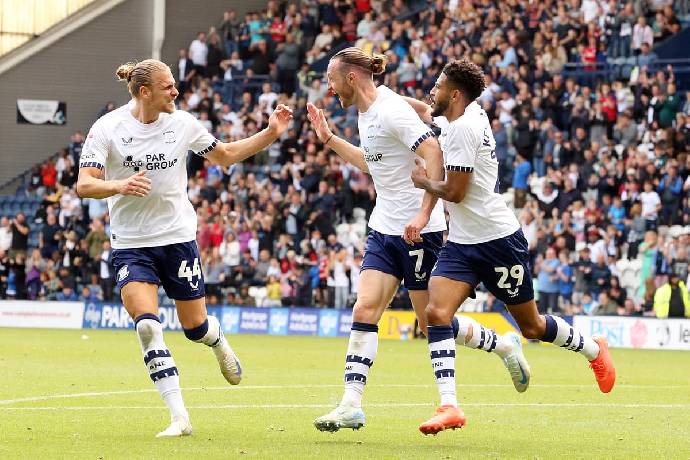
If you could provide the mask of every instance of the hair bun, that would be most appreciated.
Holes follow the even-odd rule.
[[[132,73],[136,65],[135,63],[131,62],[119,66],[116,71],[117,76],[119,81],[125,81],[130,82]]]
[[[387,61],[387,58],[383,55],[374,54],[371,59],[371,70],[374,75],[376,75],[384,73]]]

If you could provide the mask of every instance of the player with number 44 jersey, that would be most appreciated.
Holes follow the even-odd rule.
[[[95,122],[88,134],[81,156],[77,190],[80,196],[101,199],[107,198],[111,221],[112,261],[124,306],[133,320],[149,375],[170,411],[171,423],[158,437],[190,436],[192,428],[181,394],[178,369],[163,339],[162,325],[158,315],[158,286],[162,285],[167,295],[175,301],[179,320],[188,339],[204,344],[211,348],[219,364],[222,375],[230,384],[237,385],[243,376],[240,362],[225,338],[217,318],[207,315],[203,275],[196,240],[197,215],[187,197],[186,155],[190,151],[224,167],[245,159],[273,143],[287,128],[293,112],[287,107],[280,104],[269,118],[269,127],[247,139],[230,143],[219,142],[189,113],[175,109],[174,101],[178,94],[169,66],[157,60],[148,59],[137,63],[124,64],[117,69],[117,77],[126,83],[132,99],[129,103],[105,115]]]
[[[442,403],[434,416],[418,427],[425,434],[435,434],[442,430],[462,427],[467,420],[457,403],[455,377],[456,334],[453,325],[454,314],[480,281],[494,295],[504,302],[516,321],[524,337],[545,341],[584,355],[589,361],[600,389],[604,394],[612,390],[615,380],[615,371],[604,337],[588,337],[559,317],[539,314],[534,299],[527,242],[514,215],[497,192],[498,164],[494,151],[495,143],[487,114],[476,101],[485,87],[484,73],[477,65],[463,59],[446,64],[431,93],[431,106],[413,99],[406,99],[423,120],[436,123],[441,129],[440,142],[443,153],[446,174],[444,181],[428,178],[424,166],[419,163],[411,175],[415,186],[445,200],[450,214],[449,235],[429,282],[429,303],[426,308],[430,357]],[[515,379],[528,380],[530,371],[521,352],[510,358]],[[461,328],[465,346],[480,348],[486,341],[483,331]]]

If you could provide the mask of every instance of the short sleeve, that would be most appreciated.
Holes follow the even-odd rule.
[[[402,103],[398,104],[387,113],[385,118],[388,124],[387,128],[414,153],[421,143],[428,138],[434,136],[433,132],[419,117],[412,107],[402,100]]]
[[[92,127],[86,137],[80,156],[79,163],[79,167],[94,167],[103,170],[107,161],[108,153],[108,142],[101,125],[97,122]]]
[[[470,128],[462,124],[451,125],[447,131],[447,137],[444,142],[444,154],[446,166],[446,170],[451,171],[467,172],[470,173],[474,171],[475,162],[478,149],[478,143],[474,134]]]
[[[215,148],[218,142],[214,136],[195,118],[191,114],[187,114],[187,124],[190,131],[189,142],[189,149],[197,155],[204,156]]]

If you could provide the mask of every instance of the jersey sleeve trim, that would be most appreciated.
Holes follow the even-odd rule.
[[[427,138],[434,137],[434,132],[432,131],[428,131],[419,138],[410,148],[411,152],[415,152],[416,150],[422,142],[424,142]]]
[[[100,164],[102,163],[94,162],[81,162],[79,166],[80,168],[89,167],[94,167],[99,169],[102,170],[104,169],[104,165]]]
[[[445,168],[448,171],[460,172],[471,173],[474,171],[474,167],[468,166],[450,165],[446,165]]]
[[[200,152],[192,152],[199,156],[203,157],[208,153],[210,152],[217,146],[218,142],[217,140],[214,140],[209,146],[204,149],[199,151]]]

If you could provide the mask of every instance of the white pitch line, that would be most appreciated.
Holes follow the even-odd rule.
[[[0,400],[0,406],[9,405],[20,403],[52,400],[125,395],[147,393],[156,393],[157,389],[120,390],[115,391],[89,392],[66,394],[46,395]],[[308,389],[331,388],[342,388],[343,384],[309,384],[305,385],[251,385],[183,388],[182,391],[224,391],[286,389]],[[619,384],[615,388],[642,389],[686,389],[690,387],[679,385],[649,385]],[[595,384],[531,384],[531,388],[596,388]],[[380,384],[370,386],[370,388],[431,388],[436,386],[432,384]],[[509,384],[458,384],[458,388],[514,388]]]
[[[495,407],[499,408],[506,407],[549,408],[571,408],[575,407],[598,408],[623,408],[638,409],[642,408],[665,409],[690,409],[690,404],[626,404],[604,403],[463,403],[461,407]],[[2,407],[0,411],[55,411],[60,410],[77,411],[128,410],[168,410],[162,406],[56,406],[54,407]],[[333,405],[325,404],[232,404],[228,405],[214,405],[190,406],[186,409],[201,410],[253,409],[312,409],[329,408]],[[435,407],[435,403],[375,403],[365,405],[371,408],[388,408]]]

